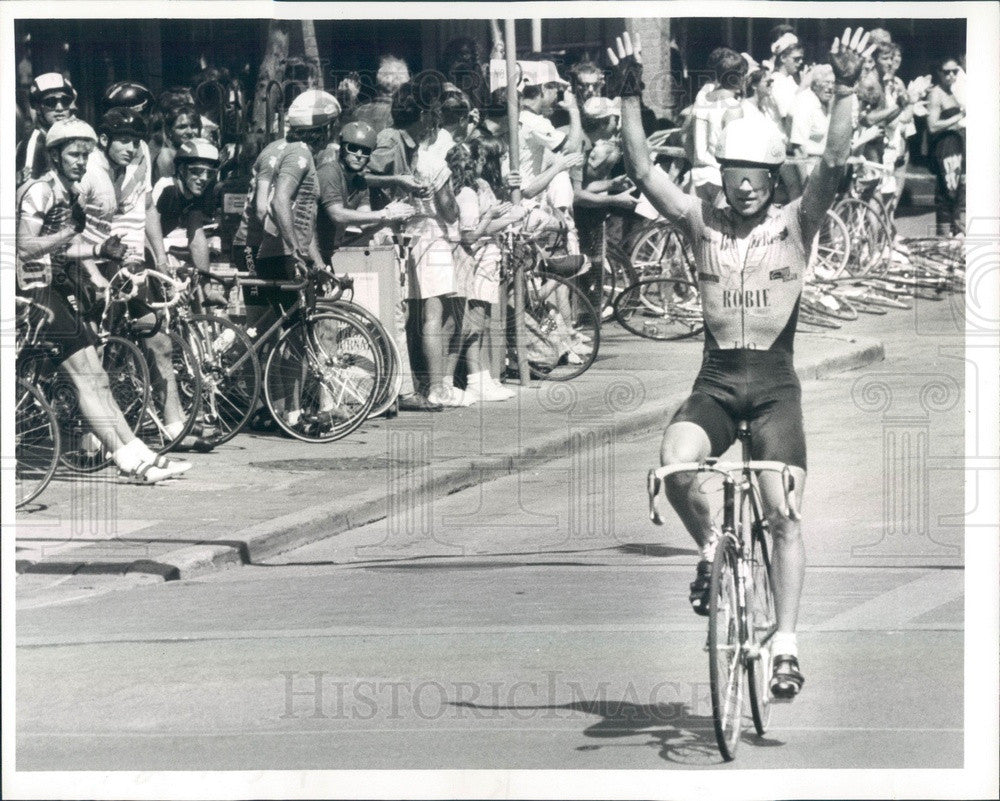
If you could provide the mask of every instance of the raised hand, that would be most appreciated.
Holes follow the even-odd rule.
[[[616,49],[609,47],[607,51],[612,68],[611,77],[607,84],[608,96],[612,98],[617,96],[624,97],[639,97],[645,87],[642,78],[641,47],[638,34],[633,42],[628,32],[623,32],[622,36],[616,39]]]
[[[834,71],[836,84],[842,86],[853,88],[857,82],[862,70],[865,59],[872,55],[877,47],[877,43],[869,45],[869,37],[862,27],[858,27],[852,32],[851,28],[845,28],[843,35],[839,38],[834,38],[830,52],[829,61]]]

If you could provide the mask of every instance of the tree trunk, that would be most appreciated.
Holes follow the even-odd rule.
[[[302,20],[303,45],[305,58],[313,67],[313,74],[315,83],[312,88],[320,90],[324,90],[324,79],[322,67],[320,61],[318,47],[315,33],[314,22],[311,20]]]
[[[289,53],[289,35],[286,22],[279,20],[270,20],[268,28],[268,34],[264,57],[259,70],[253,105],[253,131],[262,132],[267,131],[268,88],[274,80],[280,86],[285,74],[285,63]],[[283,103],[283,92],[272,89],[272,103]]]

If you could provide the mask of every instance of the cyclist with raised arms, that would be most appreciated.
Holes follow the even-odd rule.
[[[739,420],[750,421],[752,458],[788,463],[795,479],[794,508],[800,508],[806,465],[800,386],[791,360],[801,289],[812,242],[834,198],[850,151],[852,128],[852,97],[865,57],[873,51],[863,30],[848,30],[832,44],[829,59],[836,81],[825,150],[801,197],[781,208],[773,203],[778,170],[785,159],[785,146],[777,132],[752,118],[736,118],[725,127],[717,154],[724,188],[713,204],[682,192],[651,159],[640,117],[640,97],[643,87],[639,44],[625,33],[608,52],[613,68],[613,93],[622,96],[622,123],[627,172],[650,201],[669,220],[685,230],[694,251],[705,322],[705,349],[702,366],[691,394],[674,415],[664,434],[660,455],[662,465],[700,461],[723,454],[735,441]],[[792,699],[805,682],[799,668],[795,631],[805,567],[805,554],[797,513],[786,508],[780,476],[762,473],[759,480],[765,510],[774,538],[773,563],[777,626],[772,642],[774,666],[770,687],[775,698]],[[717,535],[708,501],[691,474],[678,474],[667,481],[667,497],[702,552],[689,598],[697,614],[708,615],[711,560]]]

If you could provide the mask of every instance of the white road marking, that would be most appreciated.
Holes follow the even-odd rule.
[[[943,570],[930,572],[913,581],[909,582],[838,614],[820,624],[809,627],[810,631],[830,631],[839,630],[858,631],[885,630],[908,627],[909,622],[963,595],[964,591],[964,571]]]

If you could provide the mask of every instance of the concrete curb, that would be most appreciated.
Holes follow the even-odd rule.
[[[430,477],[416,486],[407,486],[393,496],[387,496],[383,487],[365,489],[355,495],[353,504],[346,510],[336,501],[324,502],[260,523],[238,532],[230,539],[186,546],[163,554],[145,572],[141,563],[107,564],[107,573],[146,572],[160,576],[165,581],[188,578],[257,561],[386,518],[389,508],[406,494],[426,499],[443,496],[508,475],[520,470],[557,459],[570,453],[576,434],[567,426],[532,441],[531,446],[522,446],[517,454],[474,459],[458,458],[436,464]],[[644,403],[609,420],[580,419],[581,424],[590,424],[617,437],[661,426],[688,394],[687,388],[680,392]],[[857,369],[885,359],[883,342],[848,337],[849,349],[798,365],[796,369],[801,380],[820,379],[836,373]],[[18,564],[18,572],[51,572],[63,563],[66,572],[95,572],[96,564],[47,562]]]

